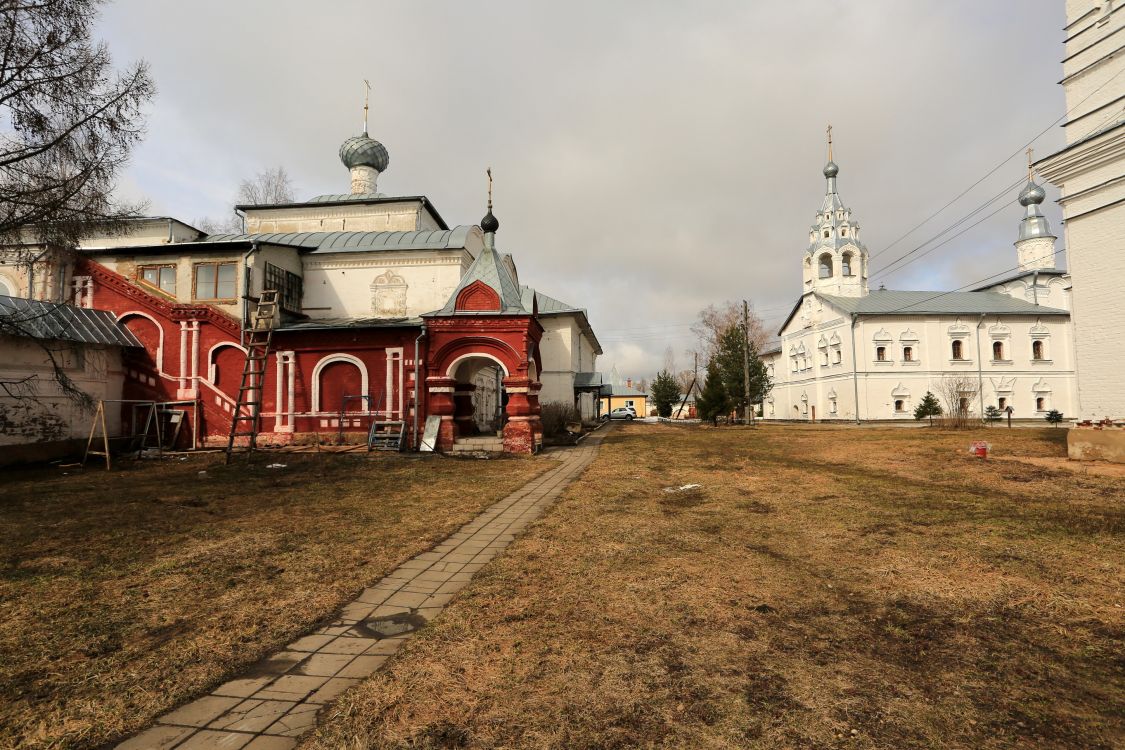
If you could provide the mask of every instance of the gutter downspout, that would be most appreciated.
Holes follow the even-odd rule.
[[[251,248],[243,255],[241,260],[243,281],[242,308],[240,338],[240,345],[245,347],[245,333],[248,322],[248,306],[251,281],[251,271],[248,263],[249,257],[259,249],[259,244],[258,240],[251,240]]]
[[[421,332],[414,342],[414,403],[413,426],[413,434],[414,438],[413,447],[415,451],[420,451],[419,432],[420,402],[420,344],[427,332],[423,323],[423,327]]]
[[[42,252],[28,262],[28,298],[34,300],[35,298],[35,289],[34,284],[35,278],[34,269],[34,265],[48,253],[49,248],[45,248]]]
[[[1038,307],[1037,287],[1039,272],[1040,271],[1036,270],[1033,275],[1033,303]]]
[[[858,426],[860,423],[858,391],[858,354],[855,344],[855,327],[857,320],[857,313],[851,313],[851,339],[853,359],[853,382],[855,405],[855,421]]]
[[[981,359],[980,338],[980,327],[983,323],[986,315],[982,313],[976,328],[976,342],[978,369],[978,388],[980,407],[980,416],[982,420],[984,416],[983,386],[982,363]]]

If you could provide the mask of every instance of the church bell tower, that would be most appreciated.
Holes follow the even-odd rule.
[[[827,130],[828,160],[823,169],[826,180],[826,195],[810,229],[809,242],[803,261],[803,292],[814,291],[829,295],[853,297],[865,296],[868,292],[867,280],[868,270],[868,251],[859,238],[860,226],[852,218],[850,209],[845,207],[837,192],[836,182],[840,167],[833,161],[831,126]]]

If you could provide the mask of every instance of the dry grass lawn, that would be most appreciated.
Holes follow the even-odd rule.
[[[1125,746],[1125,544],[1125,483],[1118,477],[1044,468],[1015,459],[1065,456],[1064,430],[984,429],[972,433],[898,429],[771,426],[756,429],[623,425],[608,436],[594,465],[539,524],[482,572],[434,624],[406,645],[384,670],[346,695],[302,749],[375,748],[895,748],[1112,748]],[[985,463],[966,453],[974,436],[992,440],[995,458]],[[665,492],[693,482],[698,490]]]
[[[223,465],[221,455],[196,455],[184,460],[136,463],[110,473],[98,470],[62,475],[62,470],[4,471],[0,480],[0,748],[92,748],[146,726],[161,713],[215,685],[329,617],[339,607],[404,560],[428,548],[480,511],[552,464],[544,458],[467,462],[436,457],[257,455],[253,467]],[[264,469],[273,460],[288,464],[284,469]]]

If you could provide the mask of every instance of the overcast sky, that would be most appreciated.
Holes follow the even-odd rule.
[[[1025,174],[1024,144],[1046,129],[1034,147],[1043,156],[1062,144],[1061,44],[1064,12],[1062,0],[893,0],[729,2],[347,2],[120,0],[106,7],[101,30],[118,62],[148,60],[160,91],[151,109],[147,137],[120,183],[123,195],[148,199],[152,213],[191,221],[228,212],[240,178],[282,164],[293,178],[299,199],[348,190],[348,174],[336,156],[340,142],[362,129],[362,78],[374,85],[370,133],[388,147],[391,165],[378,183],[381,193],[429,196],[450,225],[478,223],[484,212],[487,165],[494,170],[499,248],[515,255],[522,282],[586,309],[605,350],[598,369],[651,378],[671,344],[682,367],[688,365],[689,325],[705,305],[746,298],[775,329],[801,292],[800,264],[810,224],[824,194],[825,126],[832,123],[841,197],[861,224],[861,237],[874,256],[1014,153],[1015,157],[948,209],[871,261],[875,271],[964,218]],[[1020,211],[1014,189],[942,239],[1000,208],[995,215],[900,272],[872,279],[872,287],[948,290],[1012,267]],[[1045,211],[1062,238],[1056,191],[1049,187]]]

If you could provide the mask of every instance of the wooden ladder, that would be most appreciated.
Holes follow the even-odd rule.
[[[264,290],[259,298],[256,309],[251,320],[251,327],[247,330],[246,347],[247,354],[229,434],[227,453],[227,463],[232,462],[236,439],[240,437],[247,437],[247,458],[255,450],[260,423],[259,417],[263,392],[266,363],[270,350],[277,306],[277,290]]]

